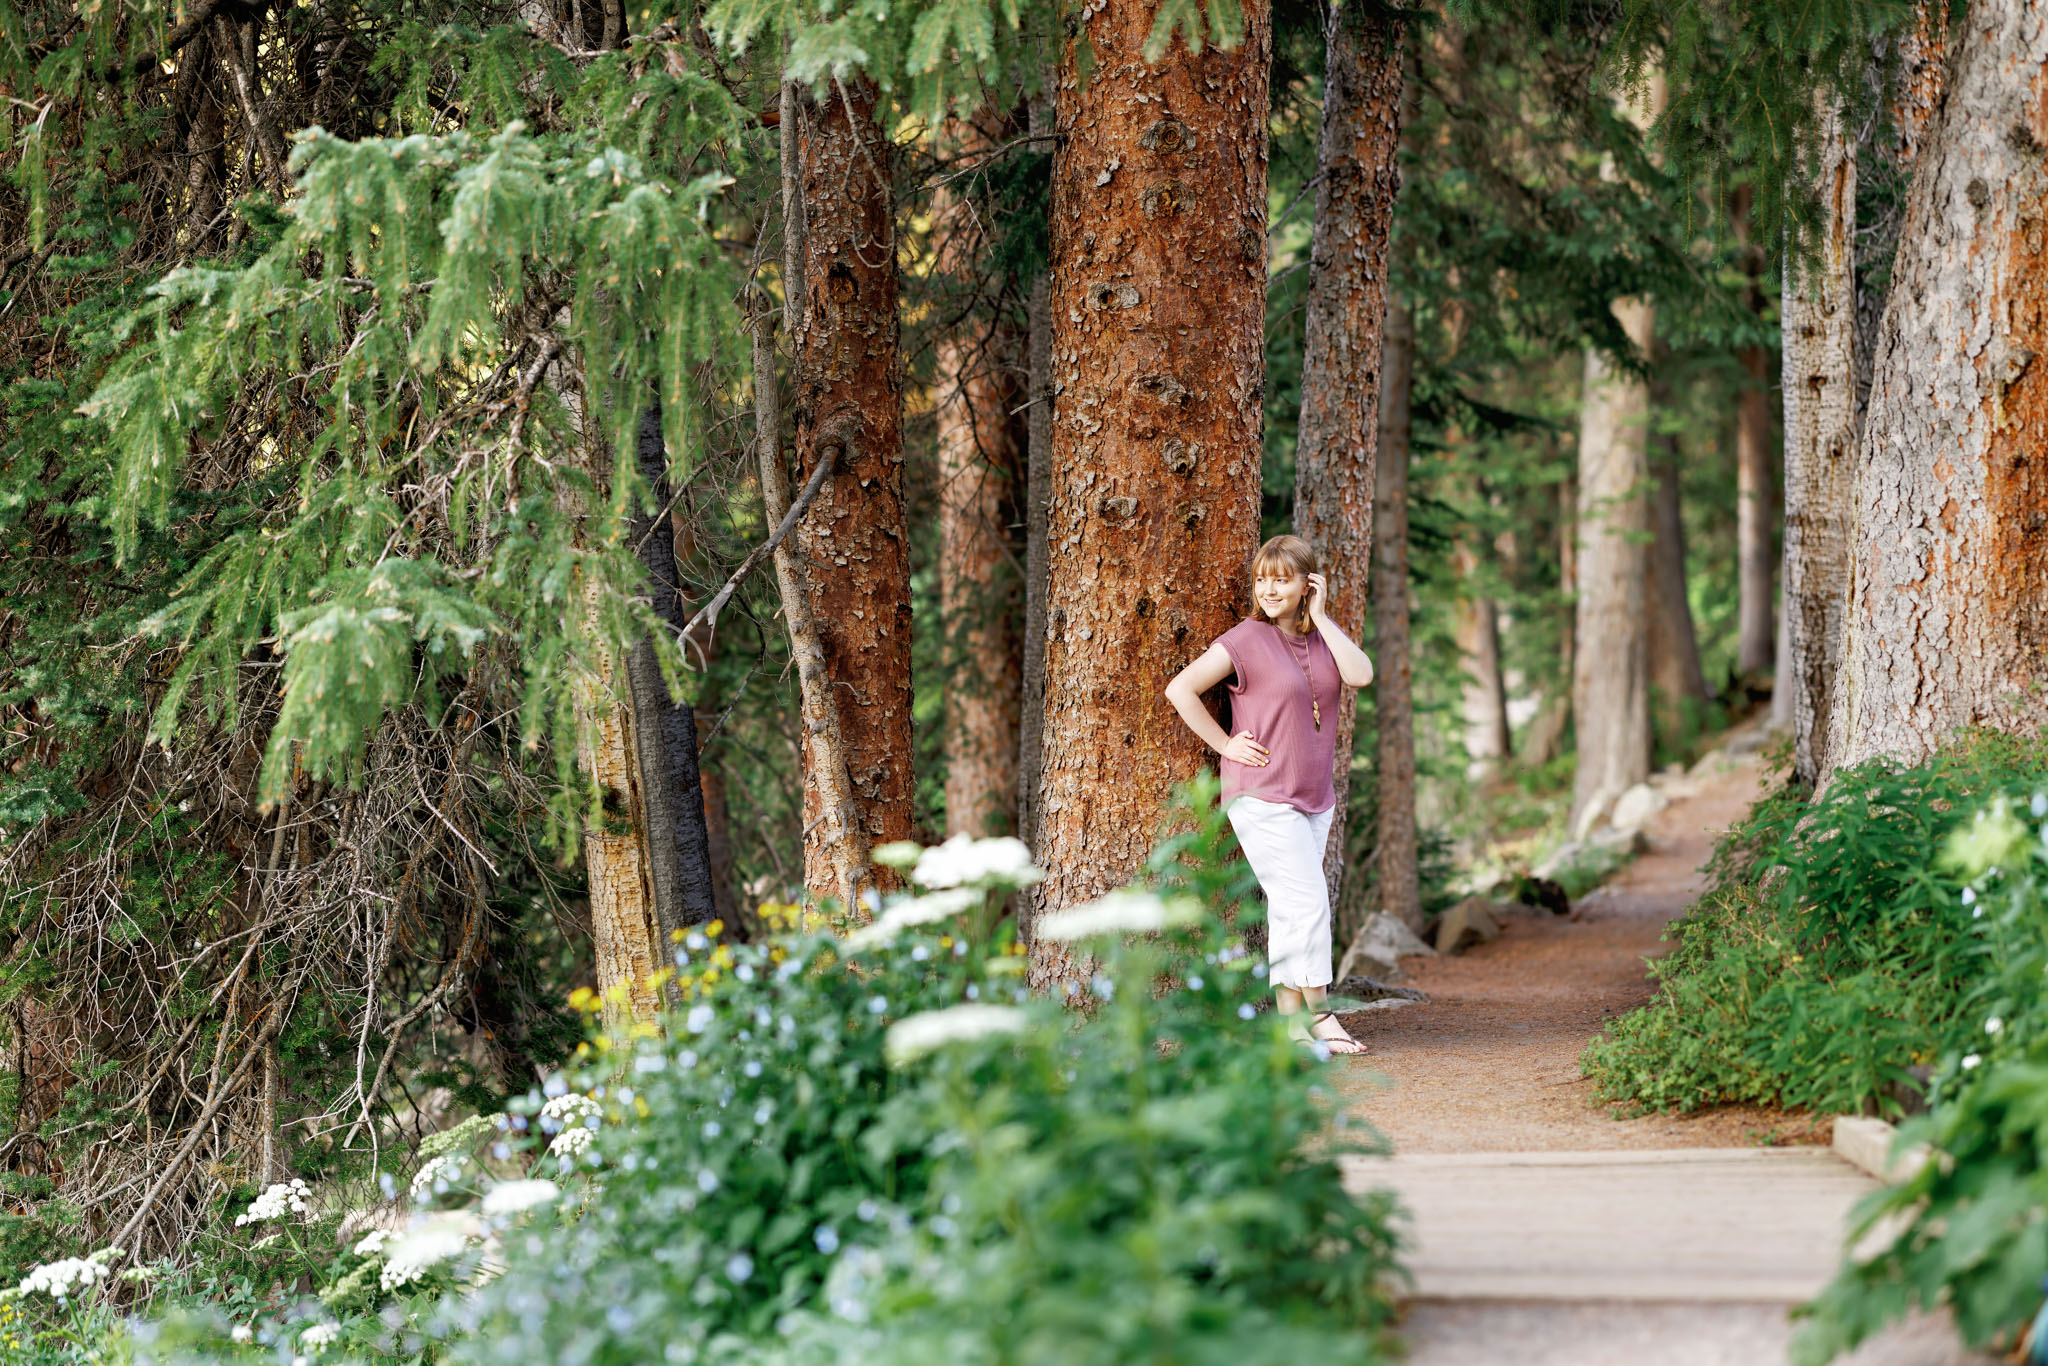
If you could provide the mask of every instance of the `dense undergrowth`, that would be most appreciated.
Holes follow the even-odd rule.
[[[1961,868],[1935,857],[1952,831],[2001,794],[2026,801],[2048,777],[2048,743],[1983,733],[1966,738],[1917,768],[1879,761],[1840,773],[1818,803],[1787,787],[1767,797],[1723,839],[1709,867],[1710,888],[1670,932],[1677,946],[1651,967],[1661,986],[1652,1003],[1615,1021],[1587,1050],[1583,1065],[1604,1098],[1636,1111],[1689,1109],[1744,1101],[1826,1112],[1904,1113],[1920,1106],[1944,1056],[1965,1054],[1977,1041],[1997,979],[1994,927],[1982,916]]]
[[[215,1264],[236,1266],[234,1285],[179,1269],[174,1289],[107,1252],[98,1272],[67,1267],[64,1299],[42,1286],[7,1292],[0,1327],[34,1344],[9,1361],[466,1363],[825,1362],[1293,1362],[1320,1355],[1378,1361],[1394,1252],[1390,1201],[1345,1193],[1335,1156],[1376,1139],[1338,1132],[1316,1060],[1249,1004],[1265,986],[1235,927],[1250,884],[1211,795],[1154,855],[1144,886],[1047,919],[1040,932],[1094,952],[1085,1008],[1028,994],[1000,901],[1032,875],[1015,840],[944,846],[916,862],[917,895],[895,898],[875,927],[839,936],[814,920],[759,944],[727,946],[697,934],[677,946],[678,1003],[660,1029],[594,1041],[577,1072],[432,1141],[426,1164],[392,1178],[393,1199],[348,1215],[316,1191],[274,1191],[220,1224]]]

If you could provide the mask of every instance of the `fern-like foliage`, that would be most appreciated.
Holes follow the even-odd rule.
[[[568,698],[650,625],[625,525],[648,495],[631,454],[639,416],[657,396],[677,477],[685,477],[703,445],[694,389],[700,367],[737,364],[739,274],[717,236],[714,206],[748,153],[749,116],[691,55],[651,41],[578,67],[526,34],[412,33],[417,48],[443,52],[474,113],[512,116],[495,131],[477,124],[348,141],[313,127],[296,137],[294,211],[267,248],[239,268],[195,264],[170,273],[123,325],[129,348],[81,410],[110,433],[114,491],[103,509],[119,557],[133,559],[146,529],[171,523],[189,460],[230,412],[268,424],[246,477],[297,494],[218,536],[149,628],[183,647],[152,734],[170,744],[195,696],[231,718],[241,662],[267,648],[283,654],[283,707],[263,760],[263,792],[277,796],[297,772],[342,777],[383,715],[421,697],[497,639],[525,673],[525,735],[553,741],[566,778],[577,716]]]

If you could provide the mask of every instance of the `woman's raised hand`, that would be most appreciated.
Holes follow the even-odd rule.
[[[1308,585],[1305,591],[1307,611],[1312,621],[1322,615],[1328,607],[1327,577],[1321,573],[1311,573],[1307,575]]]
[[[1269,762],[1269,751],[1255,741],[1250,731],[1246,729],[1231,738],[1222,752],[1222,758],[1253,767],[1266,767]]]

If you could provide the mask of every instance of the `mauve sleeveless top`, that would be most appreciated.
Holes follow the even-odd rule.
[[[1233,661],[1235,676],[1230,686],[1232,735],[1249,730],[1255,740],[1269,751],[1269,764],[1262,768],[1219,758],[1222,801],[1226,807],[1237,796],[1248,795],[1315,814],[1335,805],[1333,774],[1338,707],[1352,705],[1327,644],[1312,626],[1304,637],[1287,637],[1279,626],[1260,618],[1249,618],[1216,639]],[[1315,728],[1309,681],[1303,667],[1304,641],[1308,668],[1314,675],[1314,695],[1321,703],[1322,729]]]

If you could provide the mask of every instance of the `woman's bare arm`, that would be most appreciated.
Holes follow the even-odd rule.
[[[1268,761],[1268,752],[1247,730],[1234,737],[1227,734],[1200,700],[1200,694],[1231,676],[1235,667],[1228,652],[1220,645],[1214,645],[1182,670],[1166,687],[1165,696],[1192,731],[1220,756],[1255,767],[1264,767]]]
[[[1369,658],[1328,615],[1324,608],[1327,597],[1326,576],[1313,572],[1309,577],[1309,609],[1312,623],[1329,647],[1343,683],[1355,689],[1371,685],[1375,671]]]

